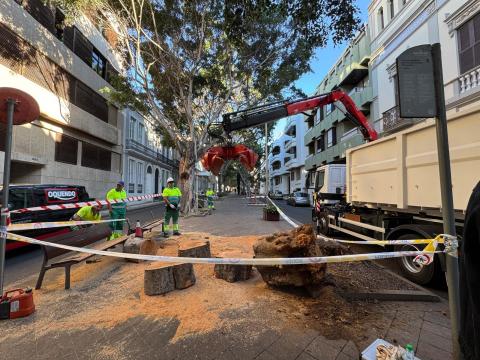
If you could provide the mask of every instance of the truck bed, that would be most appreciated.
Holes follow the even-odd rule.
[[[371,207],[385,207],[407,211],[416,211],[420,209],[441,211],[441,201],[436,139],[435,120],[429,119],[410,128],[347,151],[347,200],[354,205],[365,205]],[[472,189],[480,180],[480,123],[477,114],[472,114],[449,119],[448,124],[453,190],[454,207],[457,213],[463,213],[466,208]]]

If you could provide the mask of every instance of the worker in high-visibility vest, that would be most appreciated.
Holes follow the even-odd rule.
[[[167,187],[163,190],[162,194],[163,198],[166,208],[164,217],[163,232],[164,237],[169,237],[169,233],[171,229],[173,230],[173,235],[180,235],[178,221],[180,208],[179,207],[182,194],[179,188],[174,186],[174,180],[171,176],[167,180]],[[170,226],[170,220],[172,220],[172,228]]]
[[[89,206],[84,206],[81,208],[74,214],[70,220],[75,221],[98,221],[102,219],[101,216],[100,212],[102,208],[102,205],[97,204],[99,205]],[[72,231],[73,231],[77,230],[81,228],[91,226],[87,224],[85,225],[75,225],[70,227]]]
[[[214,210],[215,210],[214,201],[213,196],[214,198],[215,193],[210,187],[206,192],[208,208]]]
[[[120,202],[118,203],[112,203],[107,205],[110,213],[110,217],[112,220],[119,219],[125,219],[126,213],[126,202]],[[119,181],[114,189],[113,187],[107,194],[105,198],[109,201],[114,200],[123,200],[127,198],[126,192],[124,189],[124,181]],[[113,232],[108,239],[111,240],[122,236],[123,234],[124,221],[113,221],[108,224]]]

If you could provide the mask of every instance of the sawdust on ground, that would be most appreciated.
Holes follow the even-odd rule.
[[[72,290],[63,291],[64,281],[63,272],[47,273],[42,291],[34,291],[37,310],[34,319],[37,337],[61,330],[82,330],[93,326],[110,329],[132,318],[141,316],[153,320],[177,319],[179,324],[172,342],[193,334],[206,333],[219,328],[227,328],[245,321],[264,322],[264,328],[279,329],[286,326],[299,328],[313,327],[329,338],[360,340],[369,332],[377,328],[380,336],[385,322],[381,314],[359,302],[348,302],[339,296],[333,286],[326,286],[318,299],[306,298],[299,289],[283,290],[267,287],[256,270],[249,281],[231,283],[214,278],[212,265],[195,264],[196,285],[184,290],[177,290],[161,296],[146,296],[143,291],[143,276],[146,263],[136,264],[113,258],[103,257],[100,262],[75,266],[72,270]],[[187,233],[179,237],[172,237],[166,240],[157,241],[159,255],[177,255],[179,244],[210,241],[212,257],[236,256],[249,258],[253,256],[253,245],[260,236],[221,237],[203,233]],[[31,329],[28,325],[28,320],[16,320],[18,325],[15,334],[11,334],[0,327],[0,334],[7,336],[26,336]],[[230,315],[256,309],[262,315],[252,319]],[[158,234],[153,232],[148,235],[157,240]],[[343,281],[340,276],[336,281]]]

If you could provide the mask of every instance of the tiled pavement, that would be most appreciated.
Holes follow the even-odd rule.
[[[365,334],[362,341],[355,343],[350,339],[328,339],[319,328],[306,321],[304,326],[298,322],[294,324],[284,319],[273,327],[269,327],[259,320],[264,313],[266,317],[272,315],[262,308],[256,310],[248,309],[240,313],[226,315],[232,318],[240,317],[248,320],[223,326],[207,333],[192,335],[172,341],[180,322],[174,318],[155,319],[136,316],[111,328],[93,327],[80,331],[58,330],[45,333],[45,329],[36,329],[35,316],[20,321],[0,323],[0,357],[11,360],[20,359],[130,359],[204,359],[311,360],[353,360],[359,358],[359,352],[378,336],[401,345],[412,343],[415,347],[417,356],[424,360],[451,359],[452,349],[446,303],[392,302],[368,304],[382,314],[384,321],[375,330]],[[241,206],[239,199],[228,199],[217,203],[217,213],[213,216],[185,219],[183,228],[188,231],[211,231],[214,226],[218,235],[238,235],[286,230],[289,226],[284,222],[268,223],[258,220],[260,208]],[[15,336],[16,326],[31,327],[30,336]]]

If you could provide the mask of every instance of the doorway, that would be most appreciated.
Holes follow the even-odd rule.
[[[154,185],[155,194],[158,194],[159,192],[159,170],[157,169],[155,170]]]

